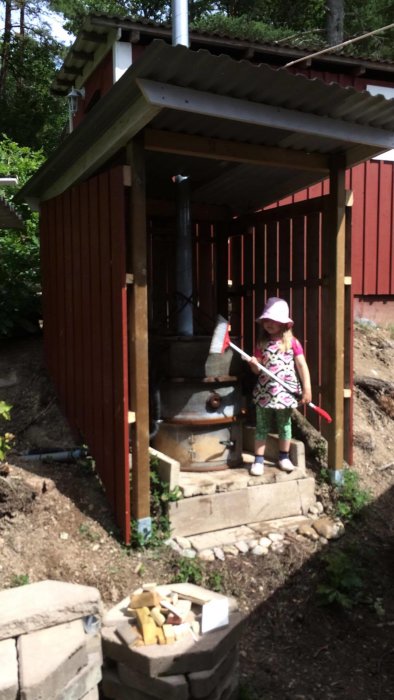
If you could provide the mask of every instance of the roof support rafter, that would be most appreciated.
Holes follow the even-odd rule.
[[[197,90],[140,78],[135,81],[146,99],[150,104],[170,109],[245,123],[257,126],[273,128],[305,134],[317,133],[321,137],[341,142],[380,147],[390,149],[394,147],[394,135],[391,131],[347,122],[342,120],[279,107]]]
[[[291,169],[310,170],[329,174],[329,157],[318,154],[308,154],[304,152],[245,143],[236,142],[187,134],[183,134],[146,128],[144,135],[144,144],[146,150],[158,152],[185,155],[218,160],[257,165],[269,165],[273,167],[283,167],[283,165]]]

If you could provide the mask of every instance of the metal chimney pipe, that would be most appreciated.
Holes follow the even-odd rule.
[[[193,286],[192,263],[192,238],[190,204],[190,185],[188,177],[179,174],[174,179],[176,190],[177,259],[176,263],[177,315],[177,331],[179,335],[188,336],[193,336],[193,309],[192,302]],[[188,6],[188,0],[172,0],[172,44],[189,47]]]
[[[189,38],[188,15],[188,0],[172,0],[171,7],[172,5],[172,45],[181,45],[189,47]]]

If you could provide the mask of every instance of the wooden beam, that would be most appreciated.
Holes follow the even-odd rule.
[[[338,119],[262,103],[253,102],[236,98],[141,78],[135,81],[148,102],[159,107],[212,117],[220,118],[246,124],[285,130],[306,135],[318,133],[320,137],[344,142],[348,145],[352,143],[386,148],[390,149],[394,147],[394,134],[388,130],[347,122],[342,119]]]
[[[292,169],[310,170],[328,174],[329,168],[329,157],[318,154],[308,154],[304,152],[281,148],[264,146],[246,143],[239,143],[218,139],[151,129],[147,128],[144,135],[144,142],[146,150],[164,153],[171,153],[225,161],[258,165],[269,165],[273,167],[286,167]]]
[[[331,471],[333,481],[339,481],[344,464],[344,428],[345,416],[344,412],[345,332],[346,313],[345,308],[345,289],[344,280],[346,272],[346,211],[345,166],[343,159],[336,159],[333,163],[330,175],[330,206],[326,213],[323,231],[323,269],[322,314],[323,341],[325,345],[323,363],[323,397],[333,421],[325,430],[328,443],[328,466]]]
[[[106,162],[153,118],[158,112],[157,108],[147,104],[142,97],[135,102],[106,129],[88,149],[57,177],[54,177],[54,184],[42,193],[41,198],[45,200],[55,197],[80,180],[86,178],[98,169],[102,164]],[[73,132],[70,138],[74,136]]]
[[[130,411],[135,413],[136,421],[130,427],[132,452],[131,495],[131,519],[140,520],[150,516],[150,478],[149,455],[149,386],[148,363],[148,314],[147,291],[147,254],[145,174],[145,166],[143,145],[140,137],[136,137],[127,147],[127,160],[132,172],[132,183],[130,198],[130,228],[128,246],[130,253],[128,264],[128,272],[134,276],[134,284],[128,287],[128,328],[129,350],[129,401]]]

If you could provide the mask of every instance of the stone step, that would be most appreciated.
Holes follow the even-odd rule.
[[[301,524],[309,523],[310,521],[306,516],[300,515],[256,523],[218,530],[197,535],[193,535],[188,538],[193,548],[198,552],[216,547],[221,547],[231,545],[243,541],[249,541],[253,539],[258,538],[271,532],[280,532],[285,533],[289,531],[296,531]]]
[[[260,477],[249,477],[240,488],[229,488],[223,491],[214,491],[182,499],[169,504],[169,516],[173,536],[190,536],[243,525],[293,516],[306,515],[310,507],[315,504],[315,479],[306,475],[304,469],[297,469],[289,475],[273,468]],[[246,470],[231,470],[227,478],[235,479],[233,472],[243,472],[242,479],[249,475]],[[209,474],[209,480],[217,478]]]

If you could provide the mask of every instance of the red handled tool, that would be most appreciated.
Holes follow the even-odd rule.
[[[250,361],[252,357],[235,345],[230,340],[229,334],[228,321],[223,317],[219,315],[217,319],[217,324],[212,339],[209,351],[210,354],[215,353],[220,354],[230,347],[241,355],[245,360]],[[296,395],[286,384],[286,383],[261,364],[257,363],[258,368],[272,379],[281,385],[291,394]],[[309,401],[307,405],[329,423],[332,423],[332,418],[325,410]]]

